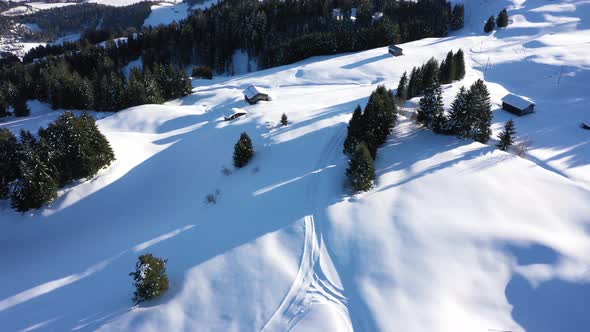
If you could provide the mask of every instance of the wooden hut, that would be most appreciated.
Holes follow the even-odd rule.
[[[533,113],[535,105],[532,101],[527,98],[520,96],[512,94],[507,94],[502,100],[502,108],[507,111],[516,115],[521,116],[528,114]]]
[[[247,102],[251,104],[255,104],[259,101],[263,100],[266,101],[270,101],[271,99],[270,95],[269,94],[265,89],[251,85],[250,84],[243,92],[244,95]]]
[[[403,55],[403,49],[393,44],[391,45],[390,45],[388,49],[389,53],[393,55],[394,56],[399,56]]]
[[[225,122],[226,121],[230,121],[247,114],[247,111],[244,110],[239,108],[232,108],[230,112],[229,110],[224,117]]]

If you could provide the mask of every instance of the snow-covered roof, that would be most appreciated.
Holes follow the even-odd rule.
[[[520,96],[513,94],[509,94],[502,98],[502,101],[512,106],[516,107],[520,109],[524,109],[530,106],[531,105],[535,105],[533,101],[528,98],[521,96]]]
[[[264,94],[269,95],[268,91],[266,89],[262,88],[253,85],[249,85],[244,91],[243,89],[243,94],[248,98],[250,99],[259,94]]]
[[[245,114],[249,113],[245,110],[240,108],[232,108],[232,109],[227,111],[226,114],[228,116],[230,116],[236,114]]]
[[[403,49],[393,44],[389,46],[389,49],[400,50],[400,51]]]

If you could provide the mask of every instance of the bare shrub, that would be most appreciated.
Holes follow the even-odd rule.
[[[527,138],[524,138],[515,145],[514,148],[515,154],[520,157],[525,157],[528,153],[532,145],[532,141]]]
[[[232,171],[226,167],[224,166],[223,165],[221,171],[224,175],[228,176],[232,174]]]
[[[205,203],[211,205],[212,205],[216,204],[221,193],[222,192],[218,189],[216,189],[214,193],[207,194],[205,197]]]

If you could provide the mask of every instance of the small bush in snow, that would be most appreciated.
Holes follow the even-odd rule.
[[[213,78],[213,76],[211,68],[207,66],[197,66],[193,68],[192,73],[193,78],[200,78],[209,79],[209,80]]]
[[[525,139],[521,141],[515,146],[516,155],[520,157],[525,157],[528,153],[532,144],[532,141],[528,140],[529,139]]]
[[[224,175],[228,176],[232,174],[232,171],[226,167],[224,166],[223,165],[221,171]]]
[[[133,301],[137,304],[158,297],[168,289],[169,285],[168,279],[166,273],[166,265],[167,261],[154,256],[151,254],[146,254],[139,256],[135,271],[128,274],[133,277],[135,289]]]
[[[283,113],[281,118],[280,122],[282,125],[283,126],[287,126],[288,124],[288,119],[285,113]]]
[[[233,163],[235,167],[240,168],[244,167],[252,158],[254,154],[254,151],[251,139],[249,137],[245,132],[243,132],[234,147]]]

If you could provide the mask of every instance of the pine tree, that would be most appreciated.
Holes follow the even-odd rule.
[[[12,184],[10,196],[13,208],[21,213],[33,209],[37,209],[49,203],[55,199],[57,195],[57,184],[52,175],[51,168],[47,166],[30,142],[27,142],[33,135],[26,135],[28,139],[21,139],[19,150],[18,178]]]
[[[160,104],[164,102],[164,98],[163,98],[161,89],[155,77],[149,69],[150,68],[144,68],[143,75],[143,84],[145,88],[146,98],[146,103],[156,104]]]
[[[157,297],[163,294],[169,287],[169,283],[166,271],[166,266],[167,260],[156,257],[151,254],[145,254],[140,256],[139,257],[136,266],[135,271],[128,274],[133,277],[135,289],[133,301],[137,304]]]
[[[356,191],[367,191],[371,189],[373,185],[373,181],[375,180],[375,171],[372,157],[365,143],[357,144],[350,160],[349,165],[346,171],[346,175],[352,188]]]
[[[408,81],[407,74],[405,71],[399,81],[396,93],[396,97],[402,100],[406,100],[407,98]]]
[[[508,24],[508,18],[509,20],[508,14],[506,9],[503,9],[499,14],[496,20],[496,25],[499,27],[506,27]]]
[[[26,97],[21,94],[20,94],[18,95],[17,95],[13,102],[12,106],[14,111],[14,115],[18,117],[22,117],[29,116],[31,111],[30,110],[27,104],[27,102]]]
[[[464,5],[462,4],[455,4],[455,5],[452,12],[451,19],[451,29],[454,30],[458,30],[464,27]]]
[[[485,84],[480,78],[470,87],[468,101],[468,112],[472,115],[474,120],[471,129],[470,138],[482,143],[486,143],[489,139],[491,135],[491,130],[490,128],[492,120],[491,102],[489,93]]]
[[[397,111],[393,94],[381,84],[371,95],[362,116],[362,139],[367,145],[372,157],[375,158],[378,147],[385,142],[391,130],[395,124],[397,117]]]
[[[487,21],[484,27],[484,32],[487,33],[488,33],[494,30],[495,26],[495,20],[494,16],[490,16]]]
[[[455,67],[455,63],[453,54],[452,50],[448,52],[446,57],[443,61],[440,66],[439,75],[440,83],[443,84],[447,84],[452,82],[455,78],[453,74],[454,74],[456,70],[454,67]]]
[[[357,145],[362,139],[363,131],[362,114],[362,110],[360,105],[358,105],[354,111],[351,119],[348,125],[348,131],[346,139],[345,138],[343,153],[352,153]]]
[[[432,57],[424,66],[422,72],[422,86],[419,93],[422,93],[428,89],[434,88],[435,86],[439,84],[439,80],[438,76],[439,70],[439,64],[437,60]]]
[[[123,95],[123,104],[125,108],[139,105],[148,104],[148,97],[146,92],[146,88],[144,84],[144,79],[142,74],[138,68],[133,68],[130,73],[128,82],[127,83]]]
[[[287,126],[288,124],[288,119],[285,113],[283,113],[281,117],[280,123],[284,126]]]
[[[417,95],[417,79],[418,81],[417,74],[418,76],[416,67],[413,67],[412,71],[411,72],[406,93],[407,95],[407,99],[411,99]]]
[[[442,131],[443,127],[444,108],[442,96],[442,91],[440,86],[435,86],[437,87],[427,89],[424,95],[419,102],[420,106],[417,113],[417,121],[424,126],[437,132]]]
[[[507,151],[509,147],[513,145],[515,138],[516,133],[514,124],[513,120],[509,120],[505,125],[503,130],[498,136],[500,142],[496,145],[499,149],[503,151]]]
[[[235,167],[240,168],[244,167],[251,160],[254,155],[254,151],[251,139],[247,134],[248,133],[243,132],[234,147],[233,163]]]
[[[460,80],[464,78],[466,72],[465,67],[464,52],[460,48],[457,53],[453,56],[452,76],[452,80],[454,81],[456,80]]]
[[[467,114],[468,110],[467,107],[467,103],[468,93],[465,87],[461,87],[458,93],[453,101],[451,105],[451,109],[449,113],[446,130],[450,133],[456,135],[460,137],[468,137],[470,130],[471,124],[467,123],[468,119]]]
[[[4,128],[0,128],[0,200],[9,198],[9,186],[11,182],[17,179],[18,175],[18,168],[19,164],[18,159],[18,141],[14,134],[8,129]]]

